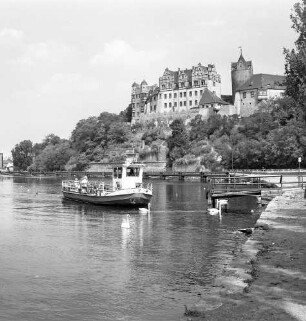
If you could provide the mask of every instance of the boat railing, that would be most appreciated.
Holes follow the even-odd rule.
[[[119,186],[114,186],[111,184],[105,184],[104,182],[98,181],[89,181],[85,184],[80,183],[79,181],[71,180],[65,180],[63,181],[62,182],[62,187],[63,191],[80,192],[80,191],[85,189],[86,193],[91,194],[99,194],[99,195],[117,190]],[[152,191],[153,187],[152,183],[142,184],[144,183],[138,183],[140,184],[136,184],[136,188],[143,188]]]
[[[81,190],[85,188],[88,194],[95,194],[98,192],[102,194],[105,193],[109,192],[114,191],[114,187],[110,184],[105,184],[104,182],[98,181],[90,181],[85,184],[80,183],[79,181],[71,180],[66,180],[62,181],[62,186],[63,190],[72,191],[77,191]]]

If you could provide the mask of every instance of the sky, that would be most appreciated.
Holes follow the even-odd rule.
[[[131,98],[131,86],[134,81],[140,83],[144,78],[149,85],[157,84],[166,67],[172,70],[191,68],[199,63],[203,65],[214,64],[222,82],[222,94],[231,94],[230,65],[238,60],[241,46],[245,59],[253,61],[254,73],[284,74],[284,61],[283,48],[293,48],[297,36],[291,27],[290,13],[296,0],[112,0],[0,0],[0,150],[6,157],[11,156],[11,151],[15,145],[26,139],[39,144],[49,133],[68,139],[79,120],[98,115],[102,112],[120,113],[129,105]]]

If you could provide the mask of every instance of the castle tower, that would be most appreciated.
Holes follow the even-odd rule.
[[[232,89],[232,93],[233,99],[235,98],[235,94],[238,88],[241,86],[253,76],[253,70],[252,61],[246,61],[243,56],[242,54],[242,50],[239,58],[237,62],[235,63],[231,63],[231,71]]]

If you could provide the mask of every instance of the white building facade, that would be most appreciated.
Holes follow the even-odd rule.
[[[132,86],[132,124],[138,121],[141,115],[156,113],[166,114],[170,112],[174,113],[198,107],[203,93],[205,89],[209,89],[216,96],[221,97],[221,77],[216,71],[215,65],[210,64],[207,66],[202,66],[199,62],[198,66],[194,66],[190,69],[172,71],[166,68],[163,74],[159,79],[159,85],[148,86],[146,82],[144,81],[139,85],[135,83]]]

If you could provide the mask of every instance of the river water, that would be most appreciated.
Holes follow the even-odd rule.
[[[150,215],[139,214],[137,209],[102,207],[71,202],[63,199],[60,191],[61,181],[55,178],[16,178],[0,178],[0,197],[1,201],[0,218],[0,321],[70,321],[123,320],[128,321],[179,320],[183,314],[185,305],[196,301],[198,295],[209,292],[215,278],[221,274],[224,267],[232,258],[232,252],[246,240],[236,229],[253,226],[258,216],[259,211],[253,198],[237,199],[230,202],[228,212],[223,213],[221,221],[218,216],[211,216],[206,213],[205,185],[199,182],[153,181],[154,190]],[[121,223],[126,214],[130,214],[130,229],[121,229]]]

